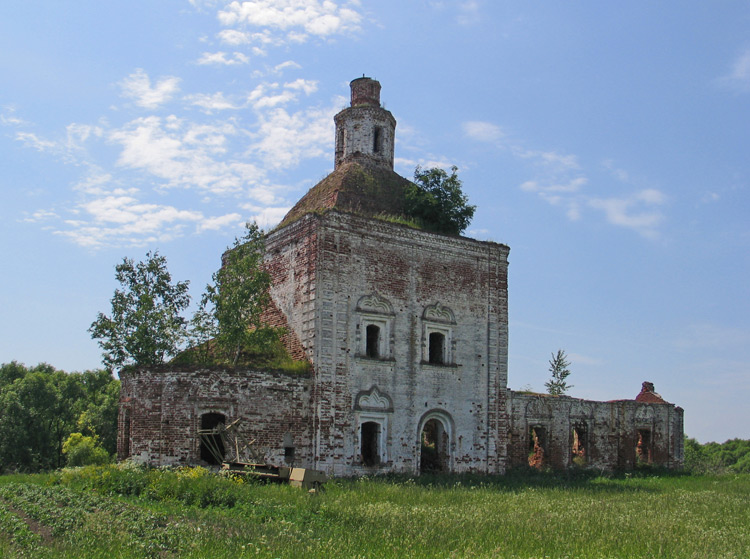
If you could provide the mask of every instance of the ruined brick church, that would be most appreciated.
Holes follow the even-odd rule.
[[[500,473],[517,466],[564,468],[576,465],[606,469],[631,469],[641,461],[677,469],[683,462],[683,410],[661,398],[647,381],[636,398],[602,402],[508,390],[508,247],[503,244],[429,232],[384,220],[383,216],[402,215],[407,181],[393,171],[396,119],[380,105],[380,83],[364,76],[351,82],[351,105],[335,115],[335,164],[334,171],[307,192],[266,239],[266,264],[273,277],[268,322],[286,327],[285,345],[294,357],[310,360],[312,372],[300,375],[275,371],[177,367],[123,371],[119,420],[118,456],[154,465],[175,465],[214,462],[197,431],[232,422],[269,464],[314,468],[338,476],[400,472],[415,474],[425,471]]]

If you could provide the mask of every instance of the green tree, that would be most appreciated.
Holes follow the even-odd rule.
[[[264,325],[261,320],[263,312],[270,302],[271,275],[263,267],[265,244],[263,231],[254,223],[247,223],[244,235],[235,239],[234,244],[223,255],[221,268],[211,276],[213,283],[207,286],[198,311],[193,319],[194,336],[205,344],[209,338],[213,338],[216,345],[236,367],[241,353],[264,353],[266,349],[278,341],[279,334],[278,329]]]
[[[461,189],[462,182],[457,175],[457,166],[451,167],[451,174],[440,168],[423,169],[417,165],[414,174],[414,183],[406,190],[405,212],[407,216],[416,220],[426,229],[447,234],[461,234],[469,225],[473,217],[476,207],[468,204],[468,199]]]
[[[552,353],[552,358],[549,362],[550,366],[549,370],[551,374],[551,379],[544,383],[548,393],[552,395],[563,395],[574,386],[567,384],[566,379],[570,374],[569,368],[570,364],[564,351],[559,349],[557,354]]]
[[[158,365],[176,353],[186,334],[186,320],[179,315],[189,305],[188,281],[173,283],[166,265],[166,259],[157,252],[149,252],[144,263],[125,258],[116,268],[116,278],[122,288],[116,290],[111,302],[112,311],[110,316],[100,313],[88,330],[103,349],[103,363],[109,368],[119,368],[129,365]]]
[[[13,471],[33,472],[61,467],[65,462],[63,451],[64,442],[73,431],[81,431],[84,435],[100,439],[107,453],[114,453],[116,448],[117,406],[119,398],[119,383],[109,371],[103,370],[68,374],[44,363],[30,369],[16,362],[0,365],[0,472]]]

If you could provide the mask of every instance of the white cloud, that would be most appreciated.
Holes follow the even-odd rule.
[[[285,83],[283,87],[294,90],[301,90],[307,95],[314,93],[318,88],[318,82],[313,80],[306,80],[301,78],[291,82]]]
[[[492,123],[480,121],[469,121],[462,124],[465,135],[474,140],[484,142],[495,142],[503,137],[503,133],[500,127]]]
[[[315,108],[291,113],[282,108],[277,108],[259,115],[260,123],[258,133],[259,140],[251,146],[251,152],[258,154],[263,159],[265,168],[287,168],[304,158],[320,157],[331,153],[333,140],[331,130],[331,121],[336,110],[333,106],[325,110]]]
[[[585,208],[599,210],[604,214],[608,222],[614,225],[629,228],[648,238],[658,238],[658,228],[665,217],[657,207],[666,203],[666,196],[660,190],[652,188],[642,188],[625,196],[595,197],[583,191],[591,181],[575,155],[551,151],[530,149],[511,139],[495,124],[483,121],[468,121],[463,124],[464,133],[474,140],[492,143],[499,149],[507,150],[516,158],[527,161],[536,169],[534,177],[521,183],[519,187],[522,191],[535,194],[547,203],[562,208],[570,221],[582,220]],[[631,180],[628,172],[615,167],[613,160],[606,160],[601,164],[617,181],[630,186]]]
[[[355,8],[359,3],[351,2],[341,5],[331,0],[255,0],[242,2],[234,1],[218,12],[218,20],[224,25],[230,27],[246,25],[287,32],[287,38],[299,42],[306,41],[308,35],[323,37],[355,31],[359,28],[362,17]]]
[[[201,55],[197,62],[200,65],[221,65],[230,66],[235,65],[248,64],[249,60],[248,56],[240,52],[235,52],[228,54],[222,51],[212,53],[206,52]]]
[[[296,69],[302,69],[301,65],[293,61],[286,61],[279,64],[274,67],[274,73],[280,73],[285,70],[289,68]]]
[[[720,86],[742,92],[750,92],[750,49],[747,49],[739,54],[733,63],[730,72],[717,80]]]
[[[235,105],[233,102],[225,98],[223,92],[217,92],[213,94],[197,94],[186,96],[185,99],[190,103],[203,109],[209,113],[216,111],[241,109],[242,106]]]
[[[663,204],[666,199],[662,192],[652,189],[639,191],[630,197],[622,198],[588,198],[588,206],[603,211],[609,223],[632,229],[647,238],[656,238],[657,234],[657,228],[663,220],[663,215],[660,211],[653,209],[647,209],[643,207]]]
[[[120,83],[124,96],[134,99],[135,103],[139,106],[149,109],[154,109],[167,102],[179,91],[179,78],[171,76],[163,78],[152,87],[150,78],[144,70],[139,68]]]
[[[240,214],[236,213],[232,213],[220,216],[205,219],[200,222],[197,229],[200,232],[211,230],[218,230],[230,226],[235,226],[242,223],[242,218]]]
[[[218,33],[219,39],[224,43],[235,46],[251,43],[252,36],[249,32],[244,32],[233,29],[225,29]]]
[[[41,209],[34,212],[29,216],[23,219],[22,221],[30,223],[36,223],[56,219],[60,217],[58,213],[52,210]]]
[[[457,20],[458,23],[462,25],[469,25],[477,23],[480,21],[479,2],[476,0],[467,0],[459,4],[459,14]]]
[[[35,134],[30,132],[18,132],[15,138],[23,143],[28,147],[31,147],[41,152],[56,151],[59,147],[56,142],[44,139],[39,137]]]
[[[172,187],[199,188],[215,194],[224,194],[238,191],[248,184],[254,184],[265,174],[253,164],[235,160],[223,161],[229,137],[240,133],[230,122],[213,125],[200,125],[180,120],[173,116],[165,119],[153,116],[139,118],[110,133],[109,140],[121,145],[123,149],[118,159],[118,165],[144,171],[167,182],[163,186]]]
[[[291,208],[287,206],[285,207],[272,207],[260,208],[256,206],[249,205],[245,205],[244,208],[251,212],[250,221],[254,221],[263,229],[270,229],[278,224],[288,212]]]
[[[19,117],[15,116],[16,111],[15,107],[9,106],[2,106],[2,114],[0,114],[0,124],[7,126],[19,126],[28,124],[24,120]]]

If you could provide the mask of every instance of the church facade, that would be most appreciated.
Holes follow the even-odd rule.
[[[335,116],[335,170],[313,188],[291,209],[279,226],[266,237],[266,265],[272,276],[271,301],[267,322],[287,328],[285,343],[293,356],[311,361],[311,373],[296,375],[272,371],[169,368],[123,371],[119,425],[118,456],[155,465],[211,462],[198,435],[199,429],[236,421],[244,439],[252,441],[268,463],[312,468],[341,476],[392,472],[417,473],[424,471],[503,473],[507,468],[524,465],[559,468],[577,465],[609,469],[634,467],[639,461],[674,467],[682,466],[682,409],[664,401],[648,382],[635,400],[592,402],[568,397],[518,393],[508,390],[508,246],[416,229],[382,218],[401,215],[407,181],[393,171],[396,120],[380,104],[380,83],[364,76],[351,82],[351,105]]]

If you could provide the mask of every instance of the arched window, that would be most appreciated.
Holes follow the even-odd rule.
[[[445,337],[443,333],[437,332],[431,332],[429,335],[429,339],[428,362],[431,364],[443,364],[445,361]]]
[[[372,358],[379,358],[380,330],[379,326],[370,323],[366,328],[366,356]]]
[[[355,324],[356,334],[355,344],[357,356],[381,360],[388,360],[392,359],[393,333],[393,322],[395,315],[391,303],[374,293],[360,298],[356,307],[358,318]]]
[[[420,473],[431,472],[448,471],[449,467],[449,463],[448,448],[449,448],[448,433],[445,426],[441,420],[434,417],[425,422],[420,435]]]

